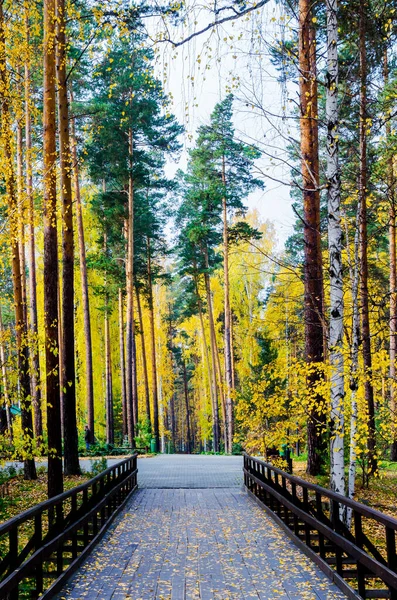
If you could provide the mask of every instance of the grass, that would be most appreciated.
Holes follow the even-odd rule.
[[[361,482],[360,471],[357,472],[355,500],[389,515],[397,519],[397,463],[392,463],[388,461],[380,461],[379,466],[379,476],[371,478],[369,484],[368,488],[364,487]],[[296,461],[294,458],[293,465],[293,471],[296,476],[329,489],[329,475],[322,475],[315,477],[311,476],[306,473],[306,461]]]
[[[9,480],[9,495],[4,498],[0,498],[0,524],[5,521],[47,499],[47,473],[40,473],[37,480],[31,481],[24,480],[22,475],[18,475]],[[66,491],[87,481],[92,476],[88,473],[84,473],[80,476],[70,476],[64,477],[64,490]]]

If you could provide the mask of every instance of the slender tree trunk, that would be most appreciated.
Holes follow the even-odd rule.
[[[120,355],[120,364],[121,386],[122,414],[122,428],[123,440],[128,434],[127,412],[126,399],[126,384],[125,361],[124,327],[124,308],[123,293],[120,287],[119,290],[119,333]]]
[[[192,446],[191,423],[191,416],[189,400],[189,394],[187,372],[185,359],[183,359],[183,375],[184,393],[186,412],[186,427],[187,435],[186,433],[187,445],[187,451],[189,455],[192,451]]]
[[[315,31],[313,25],[312,0],[299,0],[299,59],[300,103],[301,115],[300,119],[304,220],[304,245],[305,255],[304,272],[305,332],[305,355],[311,371],[307,381],[308,388],[315,388],[323,377],[316,366],[324,360],[323,327],[323,289],[320,226],[319,163],[318,152],[318,108]],[[316,392],[310,407],[307,431],[308,437],[308,453],[307,472],[313,475],[320,473],[324,460],[324,438],[323,434],[325,415],[319,407],[324,404],[324,399]]]
[[[71,142],[73,174],[74,191],[76,210],[76,217],[78,237],[81,286],[83,313],[85,346],[86,376],[86,394],[87,422],[90,435],[90,443],[94,443],[95,437],[94,395],[93,376],[92,342],[89,299],[88,280],[86,257],[85,240],[79,174],[79,167],[77,151],[77,144],[74,119],[71,119]],[[74,101],[72,89],[70,95],[71,101]]]
[[[105,354],[106,388],[106,398],[105,402],[106,412],[106,442],[111,445],[114,444],[113,398],[112,383],[112,374],[111,351],[111,345],[109,321],[108,306],[109,301],[107,293],[105,299],[106,304],[105,313]]]
[[[224,390],[223,379],[218,345],[215,334],[214,342],[216,365],[216,377],[218,381],[218,385],[219,397],[221,409],[223,425],[223,435],[225,451],[228,446],[227,429],[226,422],[227,424],[226,411],[226,402]],[[219,425],[220,430],[219,434],[220,436],[222,432],[221,422]],[[215,383],[216,386],[216,380]]]
[[[64,416],[63,403],[64,399],[63,386],[64,382],[63,379],[63,372],[60,365],[63,365],[63,339],[62,334],[63,330],[62,325],[62,317],[61,294],[62,294],[61,289],[62,281],[59,281],[58,298],[58,341],[59,353],[58,358],[60,367],[59,372],[60,401],[60,411],[61,425],[62,439],[64,436],[64,422],[63,418]]]
[[[228,232],[227,207],[227,200],[225,195],[222,201],[223,207],[223,242],[224,264],[224,345],[225,367],[225,377],[226,389],[225,406],[226,418],[224,425],[226,432],[225,437],[226,443],[225,448],[225,452],[230,454],[232,450],[233,438],[233,403],[232,394],[233,386],[232,363],[231,328],[230,294],[229,287],[229,255]],[[222,156],[222,181],[225,188],[226,186],[225,156]]]
[[[343,345],[343,315],[344,309],[343,298],[342,257],[342,234],[340,213],[341,191],[340,187],[339,150],[339,114],[338,91],[339,76],[338,43],[337,0],[327,0],[327,69],[326,86],[327,140],[327,179],[328,201],[328,235],[329,257],[330,296],[329,353],[331,368],[330,388],[331,400],[331,433],[330,448],[331,470],[331,490],[341,494],[345,494],[344,455],[344,368]]]
[[[33,185],[32,158],[32,134],[31,111],[30,54],[29,46],[30,38],[30,30],[28,9],[25,9],[25,40],[27,51],[27,55],[25,61],[25,128],[26,150],[25,158],[26,166],[26,188],[28,212],[29,247],[29,297],[30,319],[30,330],[31,340],[30,347],[31,369],[31,389],[32,403],[34,414],[34,431],[37,445],[41,444],[43,437],[43,420],[41,402],[40,371],[38,340],[38,331],[36,266],[34,208]]]
[[[80,475],[80,468],[78,452],[78,439],[76,410],[74,318],[74,235],[72,189],[72,166],[69,121],[69,111],[67,79],[65,0],[57,0],[57,70],[58,92],[59,140],[61,183],[62,221],[62,321],[62,349],[61,378],[63,394],[64,452],[64,470],[66,475]]]
[[[390,300],[390,314],[389,335],[390,339],[389,352],[390,400],[391,426],[392,439],[392,443],[390,451],[390,461],[397,461],[397,438],[396,391],[395,387],[396,373],[397,326],[397,270],[396,247],[396,213],[395,190],[395,181],[393,161],[393,157],[391,154],[387,160],[387,193],[389,204],[389,255],[390,269],[389,278]],[[388,52],[385,47],[384,56],[384,86],[388,87],[389,79]],[[390,120],[386,120],[386,140],[388,141],[391,136],[391,127]]]
[[[63,492],[61,428],[58,346],[58,258],[56,212],[56,105],[55,99],[56,75],[55,42],[55,0],[44,0],[44,92],[43,105],[44,149],[43,153],[44,185],[44,293],[46,376],[47,424],[49,456],[48,454],[48,496],[52,497]]]
[[[132,178],[133,158],[133,134],[130,128],[129,135],[129,153],[130,169],[128,199],[127,245],[127,268],[126,279],[127,301],[126,334],[127,357],[126,380],[127,412],[128,436],[131,447],[135,446],[134,436],[135,436],[137,396],[136,365],[135,338],[134,312],[133,291],[133,284],[134,236],[134,183]]]
[[[147,265],[148,287],[149,299],[150,325],[151,347],[152,380],[153,410],[153,423],[154,427],[153,430],[156,441],[156,450],[158,450],[160,446],[159,429],[159,415],[158,398],[157,375],[157,365],[155,335],[155,318],[154,313],[153,290],[151,259],[151,250],[149,237],[147,240]]]
[[[360,3],[359,47],[360,55],[360,154],[359,194],[360,204],[360,220],[359,224],[360,236],[360,261],[361,279],[360,284],[362,343],[363,360],[365,372],[365,380],[364,385],[368,414],[368,441],[367,439],[369,473],[374,474],[377,469],[375,433],[375,420],[374,393],[372,379],[372,359],[369,314],[368,281],[368,268],[367,213],[367,192],[368,178],[367,155],[367,67],[366,40],[366,1]]]
[[[349,234],[347,222],[345,219],[345,226],[346,244],[350,278],[352,299],[352,336],[350,354],[350,380],[349,385],[351,392],[350,442],[349,451],[348,485],[347,496],[354,499],[355,491],[356,472],[357,462],[357,433],[358,413],[357,398],[358,386],[359,352],[360,326],[358,298],[359,290],[359,229],[360,205],[358,202],[356,221],[356,229],[354,241],[354,256],[352,261],[349,244]],[[350,528],[352,517],[352,510],[348,508],[346,518],[346,523]]]
[[[33,446],[33,427],[30,395],[29,362],[27,340],[27,326],[23,301],[22,282],[19,248],[19,231],[18,206],[12,148],[12,130],[9,106],[10,99],[9,94],[10,93],[6,57],[6,43],[4,25],[3,5],[0,5],[0,77],[1,91],[0,95],[1,105],[1,134],[4,153],[4,165],[5,183],[9,214],[11,254],[12,258],[12,273],[14,296],[15,320],[19,386],[21,397],[21,418],[25,450],[28,457],[24,462],[24,479],[36,479],[36,469],[34,460],[32,456]]]
[[[2,376],[3,388],[3,394],[5,406],[8,433],[11,444],[13,440],[13,430],[11,413],[10,408],[10,401],[8,389],[8,384],[7,369],[5,352],[4,343],[4,330],[1,305],[0,306],[0,356]]]
[[[22,299],[23,303],[24,319],[27,324],[27,305],[26,282],[26,264],[25,241],[25,201],[23,169],[23,133],[22,120],[18,119],[16,129],[17,151],[17,196],[19,225],[18,230],[21,277]],[[16,90],[21,97],[22,93],[19,83]],[[19,72],[17,76],[21,76]]]
[[[210,341],[212,365],[213,387],[214,390],[213,395],[213,404],[212,409],[213,415],[213,448],[215,453],[219,452],[219,422],[218,401],[216,387],[216,338],[212,306],[212,302],[209,273],[208,272],[209,266],[207,249],[204,250],[206,271],[204,274],[209,322],[210,332]]]
[[[170,400],[170,423],[171,437],[172,449],[175,454],[176,451],[176,446],[177,448],[176,439],[176,426],[175,405],[175,394],[172,394]]]
[[[234,349],[234,329],[233,316],[233,312],[231,309],[230,314],[230,330],[231,352],[231,356],[232,378],[232,389],[235,390],[236,384],[235,364]]]
[[[139,324],[141,337],[142,353],[143,372],[144,378],[145,400],[145,405],[146,417],[149,422],[151,422],[150,399],[148,377],[147,358],[146,353],[145,340],[143,320],[141,302],[140,298],[140,294],[137,286],[136,285],[137,308],[138,308]]]
[[[214,388],[216,391],[216,382],[214,387],[213,380],[213,375],[211,369],[210,359],[208,349],[205,332],[204,320],[203,315],[203,310],[201,298],[199,292],[197,277],[194,278],[195,286],[198,305],[198,309],[201,328],[203,340],[203,347],[208,376],[210,392],[210,396],[212,411],[216,401],[214,398]]]

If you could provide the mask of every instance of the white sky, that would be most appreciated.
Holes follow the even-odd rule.
[[[265,189],[252,193],[246,203],[249,208],[257,208],[262,218],[273,222],[276,228],[279,250],[293,229],[294,217],[291,207],[289,183],[291,179],[290,168],[281,161],[287,158],[285,151],[285,138],[296,133],[293,120],[282,120],[283,108],[287,111],[291,109],[291,100],[296,97],[296,87],[289,83],[283,93],[282,87],[277,81],[277,73],[270,61],[266,47],[266,43],[272,43],[282,35],[280,23],[280,9],[273,0],[249,19],[226,23],[211,35],[206,34],[197,38],[173,51],[170,44],[160,45],[157,66],[157,74],[164,82],[165,91],[173,96],[173,112],[186,129],[184,148],[178,164],[170,163],[167,170],[170,175],[178,168],[185,169],[188,149],[191,145],[198,126],[207,122],[214,107],[228,92],[228,86],[236,84],[234,78],[239,77],[238,87],[232,90],[236,98],[234,122],[237,136],[252,143],[259,143],[261,149],[274,158],[264,155],[258,163],[265,183]],[[185,27],[184,33],[179,29],[171,33],[172,39],[177,41],[196,28],[200,28],[212,20],[204,9],[201,14],[193,16],[197,23]],[[271,114],[267,116],[252,107],[253,97]],[[287,186],[277,182],[282,180]],[[236,40],[241,33],[241,40]]]

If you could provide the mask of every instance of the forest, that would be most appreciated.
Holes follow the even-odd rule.
[[[24,461],[24,478],[37,478],[35,458],[48,456],[48,496],[62,492],[64,475],[80,474],[79,457],[86,449],[104,451],[149,447],[155,452],[206,453],[251,453],[269,458],[286,448],[307,458],[306,473],[315,476],[328,471],[332,490],[354,497],[358,472],[365,483],[378,475],[380,460],[397,461],[396,366],[397,332],[396,193],[396,32],[396,2],[375,0],[299,0],[224,1],[214,4],[79,0],[0,1],[0,257],[0,456]],[[249,201],[255,194],[259,199],[275,182],[287,185],[294,225],[283,245],[276,224]],[[207,72],[219,83],[219,94],[191,133],[189,117],[200,103],[200,86]],[[196,67],[187,75],[189,93],[170,87],[166,70],[181,50]],[[281,89],[277,115],[268,107],[274,85]],[[240,128],[246,112],[254,125],[251,136]],[[175,106],[186,99],[185,118],[176,117]],[[230,57],[236,67],[226,77]],[[261,133],[264,122],[272,135]],[[262,78],[270,71],[272,84]]]

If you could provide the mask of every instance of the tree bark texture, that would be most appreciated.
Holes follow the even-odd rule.
[[[138,287],[136,287],[137,308],[138,308],[139,323],[141,340],[142,354],[143,374],[144,378],[145,400],[145,407],[146,417],[150,423],[151,421],[150,398],[148,378],[147,357],[146,352],[145,339],[143,319],[141,303],[140,295]]]
[[[395,181],[393,159],[391,154],[387,160],[387,195],[389,203],[389,258],[390,266],[389,279],[390,301],[389,341],[389,362],[390,390],[390,404],[391,424],[392,442],[390,452],[390,461],[397,461],[397,446],[396,391],[395,387],[396,373],[397,328],[397,273],[396,250],[396,214],[395,191]],[[385,47],[384,56],[384,83],[386,88],[389,82],[388,50]],[[386,140],[390,139],[391,133],[391,126],[390,121],[387,117],[386,124]]]
[[[4,330],[1,305],[0,306],[0,356],[2,376],[3,390],[3,395],[6,412],[6,416],[8,433],[9,439],[12,444],[13,438],[13,430],[12,419],[10,409],[10,401],[8,387],[8,380],[6,358],[4,343]]]
[[[153,432],[156,443],[156,450],[158,450],[160,446],[159,427],[159,414],[158,397],[157,374],[156,340],[155,333],[155,318],[154,309],[153,286],[152,274],[150,241],[147,237],[147,265],[148,287],[148,299],[150,318],[151,353],[152,377],[153,416]]]
[[[135,436],[137,396],[136,365],[135,338],[134,311],[133,288],[134,284],[133,280],[134,240],[134,183],[132,178],[133,156],[133,134],[130,128],[129,135],[129,148],[130,170],[128,197],[127,247],[127,268],[126,279],[127,301],[126,330],[126,386],[127,408],[128,437],[131,447],[135,446],[134,436]]]
[[[33,426],[30,393],[29,363],[26,314],[23,297],[21,266],[20,259],[18,205],[12,148],[12,134],[11,117],[9,107],[9,83],[6,59],[6,43],[3,5],[0,4],[0,48],[1,118],[1,134],[4,151],[4,157],[5,163],[4,167],[6,191],[9,215],[10,238],[12,259],[12,274],[14,299],[16,339],[21,406],[21,417],[25,449],[27,457],[24,461],[24,479],[37,479],[35,464],[32,454],[33,448]]]
[[[225,369],[225,420],[224,424],[225,430],[225,451],[228,455],[232,452],[233,436],[233,403],[232,394],[233,390],[232,357],[231,328],[230,292],[229,279],[229,254],[228,231],[227,206],[227,200],[225,195],[222,200],[223,208],[223,243],[224,265],[224,347]],[[222,166],[222,183],[226,189],[225,158],[223,155]]]
[[[86,258],[84,227],[80,187],[79,168],[77,149],[77,143],[74,119],[71,119],[71,143],[74,191],[76,208],[76,218],[78,238],[81,287],[84,327],[86,374],[86,399],[87,423],[91,438],[89,443],[94,443],[95,437],[94,394],[93,377],[92,342],[91,328],[88,278]],[[73,103],[73,93],[71,89],[70,96]]]
[[[213,410],[215,400],[214,399],[214,394],[213,375],[212,375],[210,359],[206,337],[205,332],[202,301],[199,292],[197,277],[195,279],[195,285],[198,307],[199,316],[201,328],[203,343],[203,350],[204,354],[205,362],[207,369],[209,385],[211,406]],[[216,389],[216,383],[215,385],[215,391]]]
[[[55,48],[56,36],[55,25],[56,21],[55,0],[44,0],[44,78],[43,123],[44,135],[43,139],[44,199],[44,298],[45,332],[46,381],[47,421],[48,445],[49,450],[48,459],[48,496],[52,497],[63,492],[61,428],[59,373],[58,312],[58,265],[56,195],[56,103],[55,99],[56,81],[56,65]]]
[[[368,176],[367,153],[367,65],[366,38],[366,1],[360,3],[359,45],[360,65],[359,71],[360,79],[360,119],[359,126],[360,146],[359,150],[360,158],[359,187],[360,217],[359,223],[360,239],[360,267],[361,275],[360,284],[361,318],[362,350],[365,375],[364,388],[368,414],[368,435],[367,439],[368,459],[368,469],[370,474],[374,474],[377,469],[375,433],[375,419],[374,392],[372,380],[372,361],[369,312],[368,283],[368,261],[367,214],[367,194]]]
[[[326,6],[327,12],[327,66],[326,89],[327,145],[327,181],[328,203],[328,236],[329,258],[330,299],[329,336],[329,355],[331,368],[330,387],[331,400],[330,447],[331,473],[330,484],[334,492],[345,494],[344,455],[344,368],[343,345],[343,315],[344,309],[343,298],[342,254],[343,240],[340,214],[341,192],[341,183],[339,163],[339,117],[338,86],[339,78],[337,0],[327,0]]]
[[[128,436],[127,412],[126,399],[126,384],[125,361],[124,323],[124,302],[122,289],[119,287],[119,336],[120,358],[120,367],[121,389],[122,415],[122,431],[123,439]]]
[[[300,102],[301,160],[303,187],[304,229],[304,252],[305,256],[304,269],[305,335],[305,355],[311,371],[307,381],[309,390],[315,388],[322,377],[315,365],[323,361],[324,355],[323,326],[323,288],[320,228],[319,160],[318,155],[318,108],[315,31],[313,25],[312,2],[308,0],[299,0],[299,64]],[[309,412],[307,432],[308,444],[308,455],[307,472],[315,476],[320,472],[323,464],[324,442],[325,399],[314,391]]]
[[[65,7],[65,0],[57,0],[57,71],[58,93],[59,143],[61,184],[62,224],[62,345],[61,382],[63,394],[64,456],[64,469],[65,475],[76,475],[80,474],[76,409],[75,365],[74,306],[74,235],[72,189],[72,164],[69,122],[69,108],[67,82],[67,73]]]
[[[183,358],[183,379],[184,393],[186,412],[186,429],[187,451],[189,455],[192,451],[192,444],[191,423],[191,415],[189,397],[189,391],[187,373],[186,362]]]
[[[204,275],[207,303],[208,316],[209,320],[211,357],[212,365],[212,380],[213,392],[212,415],[213,443],[213,449],[215,453],[219,452],[219,438],[220,434],[218,401],[216,379],[216,354],[217,350],[216,345],[216,337],[212,306],[212,300],[210,283],[210,279],[208,271],[209,266],[207,249],[204,250],[205,258],[206,271]]]
[[[105,367],[106,387],[105,395],[106,421],[106,440],[107,444],[114,444],[114,426],[113,403],[113,395],[112,372],[111,349],[110,327],[109,323],[108,304],[109,301],[107,295],[105,301],[106,302],[105,315]]]
[[[18,224],[19,246],[20,262],[22,298],[23,303],[24,317],[25,322],[27,323],[27,303],[26,280],[26,260],[25,237],[25,196],[23,170],[23,133],[22,120],[18,119],[16,128],[17,152],[17,169],[16,178],[17,186]],[[22,96],[22,95],[19,83],[17,87],[18,94]],[[18,77],[20,77],[20,73],[18,71]]]
[[[29,50],[30,34],[29,16],[28,9],[25,9],[25,41],[27,49],[27,55],[25,61],[25,138],[26,188],[28,217],[29,247],[29,313],[30,331],[31,389],[32,404],[34,416],[34,431],[37,445],[40,445],[43,437],[43,421],[41,401],[41,389],[38,341],[38,330],[36,264],[35,231],[35,217],[33,187],[32,156],[32,133],[31,110],[31,84]]]

